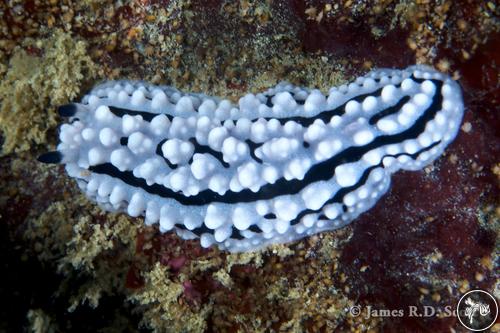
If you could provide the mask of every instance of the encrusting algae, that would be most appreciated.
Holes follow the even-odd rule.
[[[2,154],[29,150],[33,145],[47,143],[47,132],[57,126],[58,122],[54,108],[68,101],[77,97],[83,84],[94,77],[95,65],[87,53],[87,44],[82,41],[77,41],[69,34],[56,29],[52,36],[44,40],[35,40],[28,38],[15,50],[9,62],[8,68],[0,85],[0,128],[5,139],[2,148]]]
[[[172,281],[169,277],[168,268],[164,267],[160,263],[156,263],[150,272],[145,272],[145,287],[136,293],[132,294],[129,298],[132,302],[137,303],[146,308],[143,317],[143,323],[145,326],[160,332],[204,332],[207,327],[208,316],[213,310],[213,305],[209,303],[200,307],[198,306],[193,309],[188,305],[178,302],[184,292],[184,288],[182,283]]]

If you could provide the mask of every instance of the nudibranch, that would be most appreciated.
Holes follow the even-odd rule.
[[[81,190],[108,211],[126,211],[131,217],[144,216],[146,225],[158,224],[162,232],[173,230],[184,239],[199,238],[203,248],[215,244],[221,249],[236,252],[256,250],[270,244],[289,242],[310,235],[344,226],[372,207],[389,188],[391,174],[399,170],[419,170],[438,158],[457,134],[463,115],[463,101],[459,85],[448,76],[425,66],[417,65],[403,70],[383,69],[375,70],[347,85],[331,88],[328,94],[283,83],[258,94],[247,94],[235,105],[228,100],[195,93],[184,93],[169,86],[159,86],[137,81],[111,81],[96,86],[81,102],[61,106],[58,110],[61,116],[69,118],[69,122],[60,126],[60,142],[56,151],[41,155],[39,161],[50,163],[63,163],[69,176],[75,178]]]

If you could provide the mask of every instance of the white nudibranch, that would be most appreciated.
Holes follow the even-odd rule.
[[[463,115],[463,102],[459,85],[446,75],[424,66],[413,66],[404,70],[382,69],[373,71],[347,85],[330,89],[328,94],[283,83],[262,93],[244,95],[236,106],[229,101],[201,94],[184,93],[170,87],[132,81],[112,81],[96,86],[81,102],[60,106],[59,113],[70,121],[60,127],[60,143],[55,151],[40,156],[39,160],[48,163],[64,163],[68,173],[88,196],[110,211],[123,211],[132,216],[144,216],[147,225],[158,223],[162,232],[175,230],[180,237],[187,239],[199,238],[203,247],[214,245],[232,252],[256,250],[270,244],[288,242],[320,232],[344,226],[372,207],[389,188],[391,174],[399,170],[418,170],[437,159],[457,134]]]

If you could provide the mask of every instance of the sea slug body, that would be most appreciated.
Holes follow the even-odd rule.
[[[60,143],[55,151],[39,157],[42,162],[64,163],[68,174],[76,179],[79,186],[88,196],[110,211],[125,211],[132,216],[144,216],[147,225],[158,223],[162,232],[174,230],[185,239],[199,238],[203,248],[215,244],[220,248],[235,252],[254,250],[273,243],[284,243],[323,231],[342,227],[372,207],[389,188],[391,174],[399,170],[417,170],[437,159],[457,134],[463,115],[463,103],[459,85],[446,75],[424,66],[413,66],[403,70],[382,69],[373,71],[349,84],[330,89],[328,94],[283,83],[262,93],[244,95],[235,106],[229,101],[201,94],[183,93],[174,88],[133,81],[112,81],[97,86],[80,102],[59,107],[59,113],[70,121],[60,127]]]

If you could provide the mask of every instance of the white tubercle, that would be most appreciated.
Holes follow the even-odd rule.
[[[105,209],[123,211],[133,217],[144,216],[146,225],[157,225],[161,232],[175,231],[182,239],[200,238],[201,247],[217,246],[221,249],[236,252],[256,250],[271,244],[288,242],[321,232],[342,227],[372,207],[389,189],[391,174],[400,170],[419,170],[438,158],[458,133],[463,114],[463,103],[459,86],[449,77],[425,66],[413,66],[403,70],[375,70],[347,84],[323,92],[281,83],[263,92],[245,94],[234,104],[227,100],[200,94],[181,92],[174,88],[133,81],[106,82],[95,88],[79,103],[63,109],[63,115],[75,113],[60,129],[57,153],[44,158],[64,163],[69,176],[76,178],[79,188]]]

